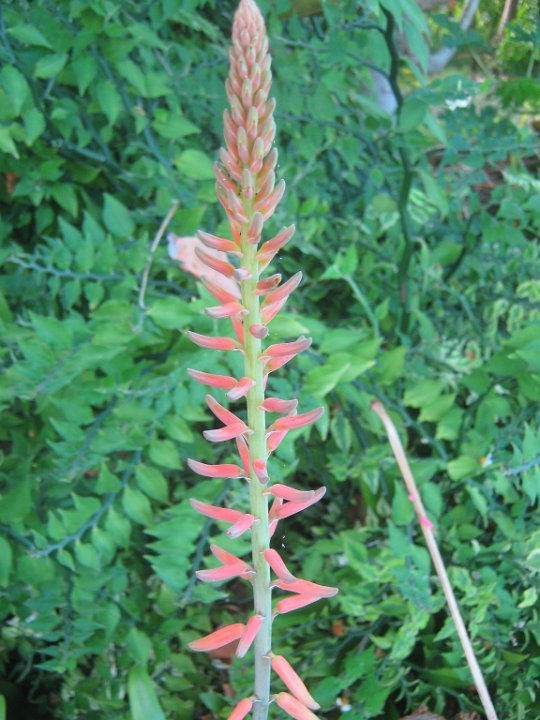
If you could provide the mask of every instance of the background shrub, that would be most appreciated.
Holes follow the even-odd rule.
[[[443,5],[430,20],[411,1],[307,2],[280,0],[260,3],[268,19],[274,60],[280,168],[289,188],[275,225],[294,217],[299,230],[293,250],[276,263],[283,274],[305,267],[304,289],[272,329],[282,338],[309,332],[315,346],[277,385],[286,397],[302,383],[317,404],[327,404],[326,425],[280,447],[273,476],[329,485],[325,510],[295,523],[277,543],[289,546],[304,574],[341,587],[341,594],[324,609],[306,609],[279,626],[279,642],[295,660],[329,719],[341,714],[336,702],[351,703],[350,719],[397,718],[424,702],[443,715],[479,706],[380,424],[368,406],[379,397],[399,423],[501,718],[536,718],[540,709],[538,608],[540,456],[540,300],[538,142],[538,24],[533,1],[522,3],[496,48],[491,42],[504,2],[481,4],[476,28],[463,33]],[[231,671],[226,658],[192,661],[186,642],[244,610],[249,598],[194,583],[193,576],[216,529],[194,517],[186,498],[221,499],[232,489],[225,481],[198,482],[185,467],[186,457],[209,453],[198,432],[208,419],[200,406],[204,390],[186,381],[186,366],[218,370],[218,362],[184,340],[183,328],[211,331],[212,321],[202,315],[205,293],[159,247],[152,266],[143,310],[137,300],[152,238],[174,202],[180,203],[169,228],[179,235],[225,229],[213,189],[212,161],[220,144],[227,43],[235,2],[199,0],[115,3],[102,0],[39,0],[0,5],[0,151],[2,160],[0,318],[2,339],[0,524],[1,666],[9,718],[132,718],[143,699],[155,713],[183,720],[227,716],[222,690],[240,692],[249,685],[249,661]],[[373,93],[373,71],[387,73],[400,106],[394,119],[381,110]],[[453,64],[434,77],[427,72],[433,45],[458,44]]]

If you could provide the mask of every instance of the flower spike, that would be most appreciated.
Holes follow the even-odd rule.
[[[191,499],[192,508],[210,519],[228,524],[227,535],[233,539],[250,533],[253,566],[216,544],[209,547],[219,566],[197,570],[196,576],[203,582],[222,582],[243,578],[253,586],[254,610],[246,624],[234,623],[190,644],[192,650],[211,651],[238,640],[235,655],[242,659],[252,646],[255,659],[255,693],[239,701],[227,720],[244,720],[252,711],[257,720],[267,720],[272,701],[295,720],[317,720],[312,711],[319,707],[287,660],[272,653],[272,623],[275,617],[335,595],[337,589],[295,577],[277,551],[270,548],[270,540],[281,522],[321,500],[326,489],[300,489],[280,483],[270,483],[269,457],[292,430],[303,428],[319,420],[323,408],[298,413],[298,401],[265,395],[269,376],[311,346],[311,338],[301,337],[291,342],[268,343],[269,327],[301,282],[302,271],[283,281],[280,272],[263,276],[263,272],[294,234],[294,225],[286,226],[270,240],[264,240],[265,223],[274,213],[285,190],[285,182],[278,177],[278,152],[273,146],[277,130],[274,119],[275,100],[269,97],[272,78],[268,39],[263,18],[255,0],[240,0],[233,24],[229,74],[225,88],[230,107],[223,112],[224,145],[214,166],[217,197],[224,209],[230,226],[229,239],[200,230],[195,252],[202,284],[218,303],[204,311],[211,319],[230,319],[232,337],[203,335],[190,331],[189,340],[204,349],[241,352],[242,378],[190,369],[187,373],[197,382],[223,391],[232,403],[246,398],[247,413],[233,411],[210,395],[205,396],[209,408],[222,426],[202,432],[208,442],[235,442],[239,457],[238,463],[208,464],[189,459],[190,469],[204,477],[229,479],[244,478],[249,484],[250,508],[232,509]],[[270,668],[284,682],[288,692],[270,695]],[[272,607],[272,588],[289,593]],[[268,428],[268,412],[279,415]],[[268,510],[268,496],[274,500]]]

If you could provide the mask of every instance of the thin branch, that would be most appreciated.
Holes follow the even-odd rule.
[[[505,0],[505,2],[499,23],[495,34],[493,38],[493,43],[497,44],[501,41],[505,28],[510,18],[514,8],[515,0]]]
[[[516,467],[510,468],[507,470],[502,472],[502,476],[508,477],[518,475],[540,465],[540,454],[532,460],[526,463],[520,465]]]
[[[498,720],[496,712],[471,643],[469,636],[462,617],[441,555],[435,537],[433,527],[426,514],[419,491],[413,476],[397,431],[393,423],[382,404],[378,401],[373,401],[371,408],[380,418],[384,425],[392,449],[400,470],[423,533],[429,551],[461,643],[478,693],[488,720]]]
[[[177,211],[179,207],[179,202],[177,201],[172,205],[160,226],[152,243],[146,266],[145,267],[143,272],[139,294],[139,307],[143,310],[147,309],[144,302],[148,281],[149,275],[153,261],[153,257],[158,247],[162,237],[171,221],[174,215]]]

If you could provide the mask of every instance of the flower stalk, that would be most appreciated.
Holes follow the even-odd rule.
[[[498,720],[497,714],[490,695],[463,619],[441,555],[435,537],[433,524],[426,513],[419,490],[409,465],[401,440],[394,424],[380,401],[374,401],[370,407],[380,418],[385,428],[392,449],[407,489],[409,499],[413,506],[420,525],[440,583],[472,676],[486,715],[487,720]]]
[[[251,535],[252,551],[251,565],[216,545],[210,547],[220,566],[196,572],[198,579],[205,582],[221,582],[241,577],[253,586],[254,610],[247,622],[229,625],[189,644],[192,650],[207,652],[238,640],[236,655],[241,658],[253,647],[255,674],[253,696],[242,699],[229,716],[229,720],[240,720],[251,713],[254,720],[266,720],[272,701],[297,720],[311,720],[318,705],[286,659],[272,653],[272,624],[275,617],[337,594],[337,590],[295,577],[270,544],[278,523],[318,502],[326,492],[324,487],[308,491],[271,483],[268,462],[288,432],[308,426],[321,418],[322,408],[298,414],[298,400],[265,396],[268,377],[310,346],[310,338],[268,345],[264,341],[270,333],[269,325],[301,282],[301,271],[282,283],[281,274],[261,275],[294,234],[294,225],[284,228],[272,239],[262,242],[264,223],[272,216],[285,190],[284,180],[276,182],[277,151],[273,146],[276,131],[273,115],[275,101],[269,98],[271,83],[270,58],[264,20],[254,0],[241,0],[234,19],[230,57],[230,71],[226,86],[230,108],[224,112],[225,147],[220,152],[220,162],[215,164],[216,192],[227,215],[233,240],[200,231],[199,239],[212,253],[197,249],[197,256],[213,278],[202,276],[201,281],[220,304],[205,311],[211,317],[232,325],[233,336],[207,336],[192,332],[187,335],[199,347],[221,351],[240,351],[245,361],[242,379],[190,369],[188,374],[195,381],[225,392],[232,403],[246,397],[247,411],[245,421],[208,394],[206,403],[222,426],[202,433],[209,442],[235,442],[239,455],[239,463],[208,464],[189,459],[190,470],[204,477],[246,479],[250,489],[249,513],[192,500],[193,509],[206,516],[229,525],[227,533],[233,539],[248,531]],[[270,693],[272,672],[284,683],[289,692]],[[272,595],[274,588],[289,595],[273,604]],[[269,425],[267,413],[280,416]]]

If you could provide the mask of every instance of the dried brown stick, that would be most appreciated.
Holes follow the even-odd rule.
[[[374,401],[370,407],[382,420],[391,446],[406,486],[420,525],[437,574],[439,579],[468,664],[481,701],[488,720],[498,720],[496,712],[476,657],[466,628],[463,620],[442,558],[434,535],[433,526],[426,514],[419,491],[409,466],[405,452],[395,426],[380,401]]]
[[[161,224],[152,243],[149,254],[148,260],[143,272],[139,294],[139,307],[143,310],[147,309],[144,302],[149,275],[153,260],[154,254],[168,226],[179,207],[179,202],[174,202]]]

